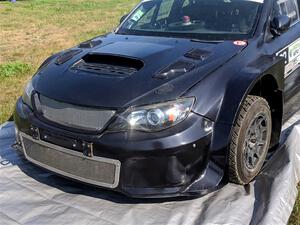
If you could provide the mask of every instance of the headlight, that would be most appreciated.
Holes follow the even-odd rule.
[[[31,96],[34,89],[32,84],[32,80],[30,80],[27,84],[24,91],[22,98],[23,102],[32,108]]]
[[[133,107],[120,114],[116,120],[108,129],[112,131],[137,130],[151,132],[159,131],[168,128],[177,124],[181,122],[187,118],[191,110],[195,100],[192,96],[191,98],[184,98],[173,101],[157,104],[147,106],[137,107]]]

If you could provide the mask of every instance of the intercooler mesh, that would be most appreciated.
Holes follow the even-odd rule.
[[[24,137],[23,138],[23,142],[26,154],[28,159],[41,166],[45,168],[66,176],[93,184],[111,187],[119,181],[116,180],[118,176],[116,173],[117,169],[115,164],[107,162],[102,161],[98,161],[86,158],[82,156],[74,154],[70,154],[66,152],[60,151],[50,147],[42,145]]]

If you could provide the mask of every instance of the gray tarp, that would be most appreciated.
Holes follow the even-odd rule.
[[[121,195],[76,183],[54,175],[39,168],[29,163],[9,146],[14,142],[14,123],[6,123],[0,127],[0,224],[34,224],[38,225],[47,224],[73,224],[86,225],[90,224],[117,225],[140,225],[149,224],[158,225],[207,224],[211,225],[216,224],[239,225],[254,224],[277,225],[286,224],[291,213],[297,194],[297,184],[300,178],[300,125],[291,126],[283,132],[283,141],[285,147],[279,149],[276,154],[272,156],[257,179],[246,187],[229,184],[222,189],[198,199],[173,201],[135,200],[129,199]],[[300,118],[294,117],[286,127]]]

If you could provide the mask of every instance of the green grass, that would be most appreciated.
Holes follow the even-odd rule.
[[[19,74],[23,74],[28,72],[31,70],[31,66],[28,64],[20,62],[16,61],[18,62],[13,62],[5,63],[0,65],[0,79],[2,79],[18,75]]]
[[[300,193],[299,191],[298,198],[294,207],[294,209],[289,221],[289,225],[300,225]],[[299,185],[299,189],[300,191],[300,187]]]
[[[63,49],[69,48],[83,41],[104,33],[111,31],[118,23],[121,16],[127,13],[139,0],[36,0],[18,0],[15,4],[5,1],[0,1],[0,124],[6,121],[10,116],[13,110],[16,99],[22,94],[24,85],[30,78],[38,67],[43,61],[48,56]],[[299,197],[290,220],[290,225],[300,225],[300,199]]]
[[[73,46],[83,41],[91,38],[111,31],[119,22],[120,17],[127,13],[139,0],[32,0],[20,0],[13,4],[7,1],[0,1],[0,91],[0,124],[7,120],[10,116],[13,110],[15,101],[22,93],[25,84],[45,58],[54,53]]]

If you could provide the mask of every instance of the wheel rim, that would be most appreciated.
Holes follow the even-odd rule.
[[[253,119],[246,133],[246,136],[244,146],[244,161],[247,168],[251,171],[255,170],[256,168],[263,159],[264,158],[265,148],[268,143],[268,122],[267,115],[263,114],[265,113],[260,113]]]

